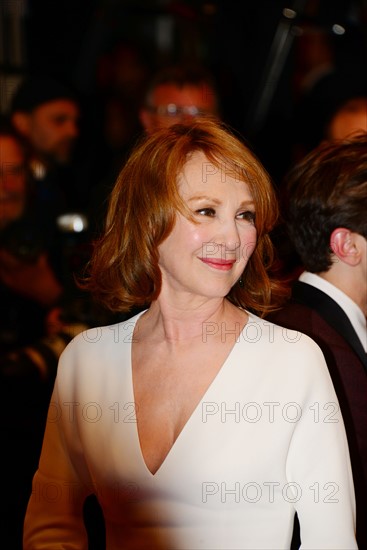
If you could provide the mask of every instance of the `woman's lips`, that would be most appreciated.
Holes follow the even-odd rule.
[[[200,258],[201,261],[207,265],[215,269],[219,270],[228,271],[232,268],[234,263],[235,263],[235,260],[227,260],[211,258]]]

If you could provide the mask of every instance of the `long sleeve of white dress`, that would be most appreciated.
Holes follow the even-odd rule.
[[[105,517],[107,550],[134,549],[133,540],[154,541],[149,547],[165,550],[277,550],[289,548],[295,510],[300,518],[302,546],[304,550],[352,550],[357,548],[354,535],[355,514],[354,493],[345,431],[337,400],[323,356],[317,345],[305,335],[284,329],[251,315],[249,322],[214,380],[187,422],[161,466],[154,475],[148,470],[141,452],[137,430],[131,368],[131,337],[137,317],[121,324],[87,331],[71,342],[61,357],[47,424],[39,467],[35,475],[24,527],[24,550],[72,550],[88,548],[81,509],[86,495],[96,493]]]

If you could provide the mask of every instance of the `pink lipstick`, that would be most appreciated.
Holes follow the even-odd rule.
[[[199,258],[202,262],[211,267],[218,270],[227,271],[231,270],[232,267],[235,262],[235,260],[226,260],[218,258]]]

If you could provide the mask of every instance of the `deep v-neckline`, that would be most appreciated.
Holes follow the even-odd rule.
[[[235,341],[221,365],[197,403],[193,409],[161,462],[154,472],[149,468],[143,453],[139,431],[139,426],[136,411],[137,406],[135,396],[133,372],[132,350],[133,338],[130,344],[130,391],[135,412],[134,433],[138,449],[140,460],[149,476],[153,478],[160,474],[182,440],[185,436],[194,420],[201,408],[202,404],[209,394],[213,392],[218,384],[220,379],[224,376],[228,368],[230,361],[233,356],[239,340],[242,336],[244,330],[251,318],[251,314],[246,311],[247,315],[247,321],[243,326],[236,341]],[[136,318],[133,331],[135,330],[137,322],[142,313]]]

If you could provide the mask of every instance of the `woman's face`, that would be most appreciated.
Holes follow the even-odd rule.
[[[225,297],[240,277],[256,245],[255,209],[252,197],[247,184],[225,173],[225,165],[216,167],[201,153],[195,153],[186,164],[178,179],[180,194],[197,223],[194,223],[181,214],[177,214],[176,222],[171,233],[159,247],[159,264],[162,275],[162,293],[168,290],[206,297]]]

